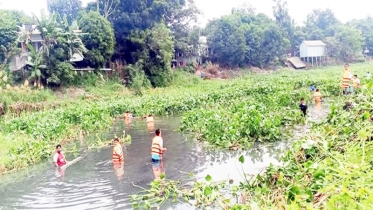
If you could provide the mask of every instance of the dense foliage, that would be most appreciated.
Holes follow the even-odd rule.
[[[51,13],[57,13],[63,17],[65,16],[67,19],[69,24],[70,24],[75,20],[77,20],[78,16],[79,13],[82,8],[82,4],[81,0],[47,0],[48,11]]]
[[[84,59],[82,62],[87,66],[94,68],[99,68],[103,67],[109,61],[114,52],[114,47],[115,41],[114,32],[110,22],[100,15],[99,13],[91,11],[83,14],[79,21],[79,25],[81,26],[81,30],[85,33],[82,38],[82,41],[88,51],[84,55]]]
[[[280,29],[273,20],[263,14],[256,15],[251,13],[234,12],[232,15],[226,16],[211,22],[207,27],[209,45],[214,54],[214,58],[219,63],[230,66],[239,66],[250,65],[262,67],[272,63],[277,59],[278,60],[285,54],[285,50],[290,46],[289,40],[283,35]]]

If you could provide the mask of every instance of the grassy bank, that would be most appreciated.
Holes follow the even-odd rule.
[[[233,80],[203,81],[181,78],[179,84],[171,87],[147,90],[143,91],[143,97],[135,96],[119,85],[114,83],[99,83],[97,88],[90,87],[85,90],[95,97],[79,97],[72,99],[61,107],[41,110],[37,112],[23,113],[19,116],[7,114],[0,119],[0,171],[3,172],[24,167],[41,161],[50,157],[54,145],[58,143],[66,143],[77,138],[81,130],[89,132],[107,129],[112,125],[113,119],[128,110],[134,114],[140,116],[151,113],[157,115],[184,113],[182,129],[194,132],[204,140],[224,148],[245,147],[247,142],[256,141],[273,141],[280,138],[281,134],[279,130],[280,125],[291,125],[299,122],[299,116],[297,110],[297,102],[301,96],[310,99],[308,84],[313,83],[319,87],[324,95],[337,95],[341,69],[337,67],[310,71],[283,71],[268,75],[257,75],[251,74]],[[367,64],[353,67],[361,73],[365,71]]]
[[[310,133],[294,143],[291,150],[283,156],[283,166],[277,167],[272,166],[264,173],[254,177],[249,177],[238,185],[226,183],[222,187],[221,183],[213,184],[209,181],[210,177],[204,182],[198,181],[186,191],[183,186],[168,188],[168,179],[150,187],[154,191],[147,191],[132,198],[134,202],[146,206],[155,204],[149,192],[172,192],[170,197],[180,194],[186,202],[201,201],[196,204],[203,207],[214,205],[218,208],[231,209],[371,209],[373,200],[373,187],[371,186],[373,170],[372,160],[373,156],[373,125],[371,119],[373,112],[373,81],[362,80],[363,85],[358,95],[348,96],[337,96],[339,84],[340,70],[332,69],[316,70],[308,72],[290,73],[283,73],[267,76],[277,78],[278,83],[283,81],[285,74],[293,78],[297,76],[299,80],[297,84],[302,84],[305,80],[318,81],[322,92],[327,91],[333,99],[331,106],[331,112],[325,121],[313,125]],[[366,71],[367,65],[352,66],[352,70],[361,75]],[[345,102],[352,102],[353,106],[349,110],[344,109]],[[190,193],[196,190],[195,185],[203,191],[198,193]],[[305,89],[308,82],[296,88]],[[298,79],[291,79],[291,85]],[[209,122],[205,121],[205,126],[209,126]],[[228,200],[231,196],[234,200]],[[245,160],[240,158],[241,163]],[[288,93],[291,95],[293,90]]]

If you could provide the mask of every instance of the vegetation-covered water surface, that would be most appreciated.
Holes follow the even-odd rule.
[[[237,99],[226,100],[184,113],[183,123],[181,128],[197,132],[200,138],[218,145],[228,145],[234,143],[242,145],[253,140],[274,140],[281,136],[280,125],[292,125],[302,122],[298,118],[300,114],[297,106],[299,97],[304,97],[310,99],[309,84],[315,84],[328,99],[331,107],[330,113],[326,119],[319,123],[313,123],[310,133],[306,133],[301,139],[296,140],[290,150],[282,157],[283,165],[279,167],[271,166],[263,173],[253,177],[246,177],[244,181],[233,184],[228,179],[226,183],[215,183],[211,181],[211,177],[206,177],[206,181],[196,181],[194,186],[186,188],[174,182],[167,180],[156,181],[151,186],[152,191],[147,191],[133,197],[134,203],[147,206],[164,200],[145,199],[165,193],[171,198],[175,197],[200,206],[215,205],[220,208],[241,209],[317,209],[321,208],[334,209],[369,209],[371,205],[371,194],[373,189],[368,184],[373,171],[370,159],[372,153],[371,149],[372,123],[371,118],[372,94],[371,89],[373,84],[371,80],[362,79],[362,86],[357,95],[343,96],[339,93],[340,69],[336,68],[327,68],[307,72],[301,71],[284,71],[269,75],[252,75],[245,79],[236,81],[228,85],[230,87],[237,86],[236,93],[251,86],[250,93]],[[352,68],[357,74],[362,75],[368,65],[360,65]],[[263,87],[260,93],[256,93],[256,85]],[[244,85],[240,86],[240,81],[253,81]],[[243,168],[243,173],[251,170]],[[241,157],[240,162],[246,161]],[[235,198],[233,203],[231,197]]]
[[[307,17],[304,26],[298,26],[289,13],[286,0],[273,0],[273,18],[257,11],[248,4],[233,8],[230,13],[209,21],[204,27],[195,25],[201,12],[194,0],[97,0],[83,7],[81,0],[47,0],[48,13],[30,15],[20,11],[0,9],[0,174],[24,168],[51,158],[54,146],[59,143],[65,146],[84,135],[100,132],[112,126],[113,120],[128,111],[139,117],[150,114],[159,115],[182,115],[182,121],[179,130],[195,136],[196,140],[221,149],[237,150],[251,148],[252,142],[271,142],[290,139],[295,129],[311,123],[302,117],[298,106],[300,98],[304,98],[309,105],[313,103],[309,85],[314,83],[331,107],[330,113],[324,121],[312,124],[311,132],[295,142],[292,148],[283,158],[283,166],[270,168],[259,176],[247,178],[238,185],[234,183],[213,183],[213,174],[206,177],[206,183],[198,181],[188,187],[180,187],[178,182],[164,179],[153,182],[150,190],[133,197],[134,206],[143,207],[162,203],[168,198],[194,200],[197,206],[217,205],[223,208],[242,209],[310,209],[317,208],[340,209],[362,209],[371,208],[372,198],[371,176],[372,170],[371,156],[372,116],[372,81],[364,77],[365,73],[371,70],[371,63],[365,63],[373,53],[373,22],[371,17],[341,23],[330,9],[314,9]],[[322,68],[296,71],[287,58],[300,56],[300,46],[303,41],[321,40],[327,47],[322,49]],[[363,62],[351,66],[352,72],[359,75],[362,85],[355,94],[342,97],[340,87],[342,67],[324,67],[330,65],[340,65],[345,62]],[[87,143],[87,149],[107,145],[105,140],[95,138]],[[271,70],[271,74],[254,74],[245,69]],[[226,198],[241,195],[240,203]],[[315,66],[312,59],[306,67]],[[215,77],[225,80],[208,80]],[[229,74],[236,76],[228,80]]]

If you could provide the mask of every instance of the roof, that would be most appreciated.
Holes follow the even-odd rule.
[[[320,40],[311,40],[307,41],[305,41],[301,42],[308,46],[325,46],[326,44]]]
[[[297,69],[305,68],[306,66],[306,64],[302,61],[301,60],[299,57],[292,57],[287,60]]]

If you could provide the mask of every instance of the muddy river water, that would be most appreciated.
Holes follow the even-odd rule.
[[[111,139],[114,135],[120,136],[124,130],[132,136],[132,142],[125,150],[124,174],[119,178],[114,171],[111,158],[112,147],[86,152],[83,159],[67,168],[63,177],[58,177],[51,161],[23,171],[0,177],[0,210],[5,209],[132,209],[129,196],[139,191],[132,183],[145,187],[155,178],[149,153],[152,136],[149,132],[144,121],[135,121],[129,126],[122,120],[117,120],[110,132],[106,136]],[[164,140],[164,145],[168,150],[164,156],[164,167],[167,178],[174,179],[182,179],[187,177],[189,173],[193,173],[201,179],[210,174],[214,181],[232,179],[236,181],[243,180],[243,171],[247,174],[256,174],[260,172],[271,164],[277,165],[281,156],[290,144],[285,141],[272,144],[255,144],[252,149],[244,152],[240,151],[223,151],[208,149],[196,143],[186,136],[181,134],[177,131],[180,121],[179,117],[156,118],[155,127],[161,128]],[[187,204],[169,204],[160,209],[195,209]],[[245,155],[245,163],[241,164],[238,159],[241,155]],[[73,156],[67,156],[67,160],[73,160]]]

